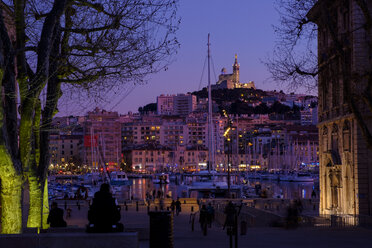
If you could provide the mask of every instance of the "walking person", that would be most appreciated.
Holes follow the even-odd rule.
[[[176,206],[176,202],[173,200],[172,199],[171,205],[170,205],[172,213],[174,213],[175,208]]]
[[[206,236],[207,234],[208,217],[208,211],[206,207],[206,205],[202,205],[202,208],[200,210],[199,221],[203,235]]]
[[[208,213],[207,217],[208,223],[209,228],[211,228],[212,223],[214,220],[214,216],[215,212],[214,207],[210,204],[212,203],[209,203],[207,209],[207,213]]]
[[[181,211],[181,203],[178,197],[177,200],[175,203],[176,211],[176,215],[178,216]]]
[[[235,216],[237,212],[236,211],[235,206],[230,200],[229,202],[226,206],[224,212],[226,216],[226,217],[223,229],[225,229],[225,227],[232,228],[234,228],[233,227],[235,223]]]
[[[72,210],[69,206],[66,211],[66,219],[67,219],[71,218],[71,214]]]
[[[313,188],[311,195],[312,200],[313,199],[316,198],[316,193],[314,189]]]

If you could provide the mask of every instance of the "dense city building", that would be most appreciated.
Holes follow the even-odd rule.
[[[197,106],[197,98],[195,95],[187,94],[178,94],[176,95],[161,95],[157,97],[157,114],[160,115],[172,115],[187,116],[187,115],[195,110]]]
[[[102,110],[97,108],[92,111],[88,112],[84,124],[84,160],[86,164],[96,169],[103,164],[108,168],[114,168],[119,165],[121,148],[121,131],[120,127],[119,116],[117,112],[113,112]]]
[[[97,170],[102,164],[111,169],[127,166],[136,172],[149,173],[167,171],[195,171],[207,169],[211,150],[214,154],[213,169],[226,172],[228,163],[233,171],[264,170],[272,171],[289,170],[299,170],[318,163],[318,147],[316,127],[317,97],[294,93],[286,94],[282,91],[263,91],[255,88],[254,83],[244,84],[240,82],[240,67],[236,56],[232,74],[223,73],[219,78],[218,87],[214,88],[212,110],[212,139],[213,149],[209,147],[208,101],[206,88],[194,93],[158,96],[156,106],[158,112],[144,111],[120,115],[116,112],[105,111],[97,108],[83,117],[76,118],[78,124],[83,128],[80,142],[75,141],[78,137],[73,136],[65,137],[62,132],[52,136],[51,149],[53,155],[51,163],[61,163],[61,160],[72,160],[64,154],[77,156],[75,151],[67,150],[66,142],[72,142],[75,150],[76,144],[81,144],[80,160],[85,165]],[[56,122],[65,122],[64,118],[55,118]]]
[[[77,117],[64,117],[62,118],[54,118],[52,125],[53,129],[50,132],[50,145],[49,143],[50,157],[51,169],[57,170],[62,169],[66,169],[66,167],[74,167],[74,168],[83,166],[83,127],[81,126]]]

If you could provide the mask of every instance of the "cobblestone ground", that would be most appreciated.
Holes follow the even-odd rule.
[[[332,228],[301,228],[289,230],[282,228],[248,228],[246,235],[238,235],[238,247],[275,247],[280,248],[317,247],[322,247],[326,248],[333,247],[368,248],[372,247],[372,230],[361,228],[338,229]],[[191,224],[189,223],[190,213],[182,213],[174,218],[174,240],[175,248],[196,248],[200,247],[223,248],[229,248],[229,238],[224,230],[219,225],[213,225],[208,231],[207,236],[203,236],[198,221],[197,217],[195,221],[195,230],[191,232]],[[126,228],[149,228],[149,219],[145,207],[140,207],[139,212],[135,211],[135,207],[131,206],[126,212],[124,207],[121,212],[122,214],[122,221]],[[71,218],[67,219],[68,225],[71,225],[84,227],[87,223],[87,207],[81,207],[80,211],[75,204],[71,206]],[[149,240],[140,240],[140,248],[149,247]]]

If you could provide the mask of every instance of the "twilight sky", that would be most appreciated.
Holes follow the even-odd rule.
[[[207,34],[211,33],[211,53],[214,64],[214,69],[217,77],[223,67],[227,68],[227,72],[231,74],[234,56],[237,52],[240,65],[240,78],[242,82],[254,81],[257,88],[265,90],[278,89],[278,85],[270,81],[270,76],[265,67],[261,62],[271,53],[275,45],[276,38],[272,26],[278,24],[279,18],[274,5],[275,0],[180,0],[179,13],[181,24],[177,36],[181,46],[178,52],[174,57],[174,61],[169,67],[167,71],[163,71],[148,78],[148,84],[135,87],[128,96],[119,103],[96,105],[107,110],[113,110],[123,114],[129,111],[136,112],[139,107],[156,101],[156,96],[163,94],[170,94],[185,93],[198,90],[202,74],[204,62],[207,55]],[[207,85],[207,75],[205,70],[201,88]],[[211,68],[211,75],[212,83],[216,83],[213,68]],[[70,111],[62,107],[62,112]],[[86,113],[68,113],[83,115]],[[284,92],[288,91],[283,87]]]

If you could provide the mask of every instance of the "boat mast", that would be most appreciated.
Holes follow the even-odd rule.
[[[91,123],[90,135],[91,139],[91,154],[92,168],[92,172],[93,172],[95,167],[94,166],[94,151],[93,144],[94,146],[93,139],[94,141],[93,132],[93,123]]]
[[[210,34],[208,34],[208,137],[209,145],[208,143],[209,154],[208,171],[210,172],[214,165],[215,160],[214,155],[214,151],[213,132],[213,124],[212,95],[211,87],[210,68]]]

